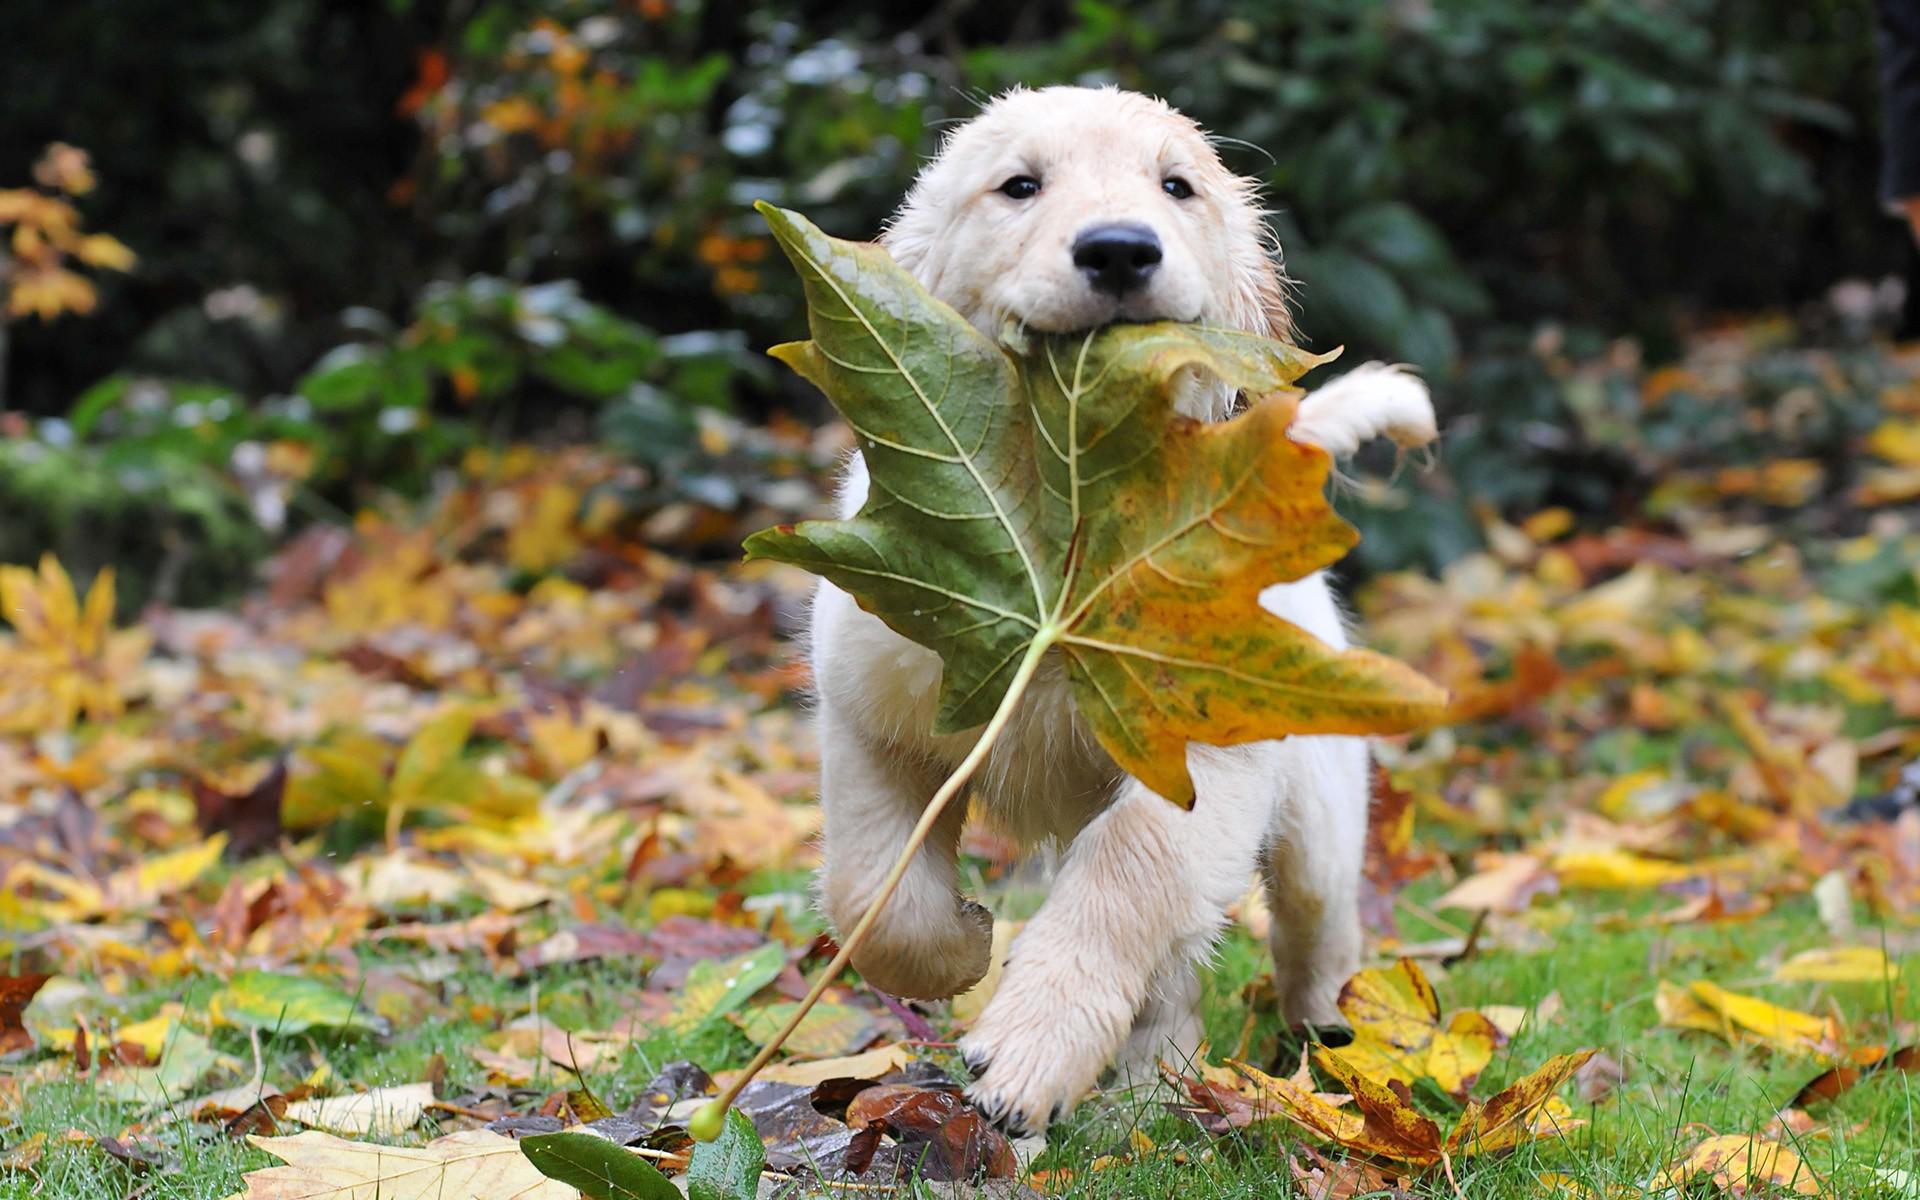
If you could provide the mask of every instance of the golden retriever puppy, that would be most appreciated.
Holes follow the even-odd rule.
[[[1263,874],[1272,915],[1271,946],[1286,1018],[1298,1024],[1338,1024],[1335,996],[1360,960],[1357,900],[1369,797],[1369,753],[1362,738],[1315,736],[1231,748],[1191,747],[1189,760],[1199,799],[1183,812],[1119,771],[1076,716],[1061,670],[1044,668],[973,782],[975,809],[1025,842],[1066,847],[1046,902],[1013,943],[998,990],[959,1045],[975,1077],[968,1096],[1012,1131],[1038,1131],[1090,1089],[1111,1062],[1133,1081],[1150,1078],[1155,1059],[1191,1056],[1201,1039],[1197,969],[1256,869]],[[1279,266],[1252,184],[1225,169],[1202,130],[1161,101],[1120,90],[1062,87],[1005,94],[948,136],[883,235],[891,254],[932,292],[992,335],[1010,319],[1042,332],[1079,331],[1116,321],[1212,322],[1285,338],[1291,329]],[[976,737],[930,735],[941,662],[822,581],[816,594],[811,643],[822,751],[823,907],[837,929],[848,930],[874,894],[931,794]],[[955,805],[911,867],[854,964],[877,987],[909,997],[944,998],[968,989],[988,969],[991,917],[957,891],[956,849],[966,811]],[[1380,432],[1410,446],[1433,437],[1433,409],[1419,381],[1390,367],[1361,368],[1304,400],[1292,435],[1341,454]],[[1318,575],[1268,589],[1262,605],[1336,647],[1349,643],[1330,587]],[[1180,405],[1194,417],[1224,417],[1235,399],[1218,386],[1196,386]],[[864,502],[868,480],[858,456],[849,462],[838,506],[847,517]]]

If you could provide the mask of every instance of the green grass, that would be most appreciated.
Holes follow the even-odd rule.
[[[1562,1140],[1535,1144],[1507,1157],[1458,1161],[1454,1176],[1466,1197],[1496,1199],[1537,1195],[1539,1172],[1564,1172],[1606,1196],[1612,1187],[1631,1195],[1706,1132],[1757,1133],[1820,1067],[1805,1060],[1731,1047],[1708,1035],[1660,1029],[1652,998],[1657,981],[1703,977],[1801,1010],[1839,1013],[1858,1044],[1885,1042],[1891,1029],[1911,1030],[1920,1009],[1905,986],[1770,984],[1764,978],[1778,956],[1829,941],[1804,897],[1750,923],[1653,928],[1643,922],[1665,899],[1586,893],[1535,913],[1555,933],[1533,952],[1493,947],[1434,975],[1443,1008],[1495,1003],[1529,1006],[1558,991],[1563,1004],[1555,1021],[1523,1030],[1499,1054],[1474,1091],[1483,1097],[1556,1054],[1592,1047],[1623,1064],[1627,1080],[1600,1104],[1575,1107],[1586,1125]],[[606,964],[552,969],[517,979],[498,979],[477,954],[439,984],[442,1010],[385,1038],[314,1033],[263,1038],[267,1078],[285,1088],[325,1065],[334,1078],[366,1086],[415,1082],[442,1056],[452,1094],[480,1089],[485,1073],[467,1051],[499,1022],[533,1010],[563,1028],[600,1028],[632,1009],[635,973]],[[1269,1123],[1226,1138],[1211,1138],[1147,1098],[1098,1094],[1054,1130],[1037,1167],[1075,1170],[1066,1194],[1091,1197],[1178,1196],[1195,1199],[1285,1195],[1286,1154],[1299,1135],[1289,1127]],[[85,1145],[52,1145],[32,1175],[0,1172],[0,1197],[118,1200],[138,1190],[141,1197],[216,1200],[239,1191],[241,1173],[273,1163],[264,1152],[178,1125],[163,1134],[178,1168],[143,1172]],[[1836,1197],[1915,1196],[1875,1170],[1920,1172],[1920,1089],[1911,1077],[1892,1072],[1871,1077],[1832,1105],[1814,1108],[1832,1132],[1794,1143]],[[743,1062],[753,1047],[734,1027],[717,1021],[691,1039],[658,1038],[634,1045],[616,1067],[591,1075],[585,1083],[615,1110],[625,1106],[663,1063],[689,1057],[714,1069]],[[29,1085],[25,1104],[0,1135],[9,1148],[42,1131],[55,1143],[71,1129],[98,1136],[123,1134],[138,1114],[102,1099],[84,1080]],[[1238,929],[1223,942],[1210,975],[1206,1015],[1213,1046],[1229,1053],[1246,1025],[1248,987],[1266,968],[1263,951]],[[124,1015],[138,1019],[173,998],[202,1013],[213,984],[187,989],[159,986],[121,998]],[[1250,1052],[1262,1060],[1272,1052],[1279,1024],[1272,1013],[1257,1013]],[[231,1028],[216,1031],[216,1048],[250,1066],[247,1037]],[[528,1085],[530,1097],[578,1084],[558,1069]],[[1443,1172],[1415,1182],[1417,1196],[1454,1196]],[[1125,1162],[1134,1128],[1151,1137],[1159,1153]],[[1401,934],[1413,942],[1441,933],[1407,915]],[[423,1140],[446,1131],[432,1112],[408,1140]],[[363,957],[367,965],[396,965],[405,957],[386,949]],[[1451,1116],[1424,1092],[1422,1101],[1445,1128]],[[1086,1169],[1101,1154],[1123,1159],[1101,1170]]]

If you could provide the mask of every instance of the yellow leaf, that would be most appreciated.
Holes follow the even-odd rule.
[[[968,1025],[978,1017],[996,990],[1001,979],[1012,940],[1024,926],[1024,922],[995,920],[993,924],[992,941],[987,972],[969,990],[952,999],[950,1010],[954,1021]]]
[[[1354,1030],[1354,1040],[1344,1047],[1324,1051],[1355,1072],[1377,1081],[1390,1080],[1411,1084],[1416,1078],[1431,1077],[1448,1092],[1459,1093],[1491,1062],[1495,1047],[1505,1039],[1496,1026],[1483,1014],[1470,1010],[1459,1011],[1442,1028],[1438,998],[1416,962],[1403,957],[1391,969],[1359,971],[1343,988],[1337,1005]]]
[[[1840,1033],[1831,1020],[1780,1007],[1758,998],[1730,992],[1706,980],[1696,980],[1688,986],[1695,997],[1724,1016],[1727,1020],[1780,1049],[1798,1050],[1837,1045]]]
[[[249,1172],[242,1181],[246,1187],[226,1200],[399,1200],[510,1197],[514,1200],[580,1200],[576,1189],[545,1177],[523,1154],[517,1140],[485,1130],[472,1130],[443,1137],[416,1148],[348,1141],[314,1130],[291,1137],[248,1137],[249,1143],[287,1164]]]
[[[1920,466],[1920,420],[1886,420],[1866,438],[1866,448],[1876,456],[1894,463],[1909,466]]]
[[[1717,1189],[1738,1196],[1764,1193],[1783,1188],[1797,1195],[1821,1195],[1821,1181],[1796,1153],[1778,1143],[1743,1133],[1708,1137],[1682,1159],[1666,1168],[1652,1185],[1655,1192],[1671,1189],[1685,1190],[1694,1180],[1709,1179]]]
[[[771,1082],[810,1087],[835,1078],[876,1078],[905,1066],[915,1058],[913,1048],[896,1042],[849,1057],[777,1064],[767,1067],[756,1076],[756,1081]],[[733,1073],[722,1072],[715,1081],[724,1084]]]
[[[507,555],[509,563],[520,570],[536,573],[548,571],[565,563],[578,553],[580,545],[576,532],[576,519],[580,508],[581,494],[576,488],[564,483],[555,482],[542,485],[529,506],[522,495],[521,514],[507,532]]]
[[[1614,850],[1564,852],[1552,858],[1551,867],[1565,886],[1604,889],[1645,890],[1692,877],[1698,873],[1695,869],[1682,864],[1652,858],[1629,851]]]
[[[394,769],[390,790],[391,803],[416,808],[446,787],[449,768],[455,765],[470,735],[476,714],[469,706],[455,704],[447,707],[421,725],[402,751]]]
[[[122,272],[130,270],[136,264],[136,257],[132,251],[117,239],[107,234],[97,233],[83,236],[73,250],[74,256],[89,265]]]
[[[1795,955],[1775,969],[1774,979],[1785,982],[1804,981],[1809,982],[1880,983],[1899,974],[1899,969],[1880,948],[1860,946],[1814,948]]]
[[[119,912],[144,907],[184,890],[205,875],[220,859],[229,839],[227,833],[218,833],[200,843],[151,858],[135,867],[117,873],[109,879],[106,891],[108,905]]]
[[[96,293],[93,284],[84,277],[59,267],[39,267],[17,272],[8,293],[8,314],[17,317],[32,315],[50,321],[65,312],[84,314],[92,311],[96,303]]]
[[[1706,980],[1697,980],[1683,988],[1661,980],[1654,1000],[1663,1024],[1670,1027],[1694,1029],[1715,1033],[1731,1043],[1762,1045],[1787,1054],[1829,1056],[1839,1053],[1841,1038],[1837,1025],[1829,1019],[1776,1006],[1758,998],[1728,991]]]

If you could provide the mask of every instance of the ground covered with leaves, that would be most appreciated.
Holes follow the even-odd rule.
[[[635,515],[648,481],[586,449],[476,453],[430,504],[362,514],[351,528],[313,527],[281,550],[261,591],[228,611],[153,610],[117,623],[109,578],[77,591],[54,559],[0,572],[0,938],[0,1195],[78,1197],[575,1196],[534,1172],[516,1139],[584,1125],[684,1180],[687,1115],[781,1022],[831,948],[811,907],[814,754],[788,638],[810,581],[788,569],[699,554],[810,503],[838,437],[779,426],[706,431],[715,454],[745,444],[781,499],[725,515],[684,499]],[[1920,1195],[1913,971],[1920,867],[1920,353],[1806,350],[1765,322],[1700,338],[1680,365],[1645,373],[1626,355],[1574,363],[1537,348],[1583,416],[1653,488],[1609,521],[1555,509],[1481,523],[1486,546],[1432,577],[1404,572],[1366,580],[1355,597],[1368,638],[1453,690],[1451,725],[1382,747],[1367,896],[1371,962],[1341,999],[1356,1039],[1334,1051],[1284,1041],[1265,972],[1257,891],[1241,904],[1208,979],[1206,1059],[1169,1065],[1159,1093],[1097,1093],[1039,1143],[1009,1144],[959,1102],[953,1041],[983,998],[910,1006],[851,980],[833,992],[741,1103],[763,1146],[766,1191],[878,1194],[916,1176],[937,1194],[1426,1196]],[[968,837],[968,881],[1011,935],[1044,895],[1043,872],[984,829]],[[1408,482],[1361,474],[1350,488],[1378,511]]]

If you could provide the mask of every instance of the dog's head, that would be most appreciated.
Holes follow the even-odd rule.
[[[1041,332],[1071,332],[1117,321],[1201,321],[1286,338],[1292,329],[1276,255],[1252,182],[1228,171],[1200,127],[1160,100],[1112,88],[1053,87],[1002,95],[946,137],[936,158],[924,168],[882,239],[894,257],[934,293],[990,335],[1009,318]]]

